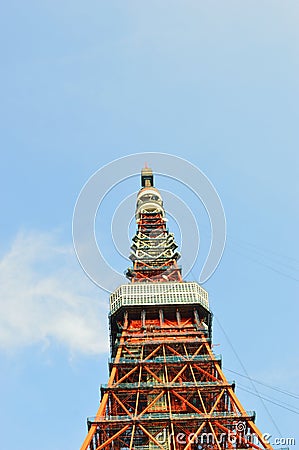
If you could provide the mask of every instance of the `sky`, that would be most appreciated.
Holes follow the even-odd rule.
[[[81,189],[92,174],[111,161],[130,154],[152,152],[176,155],[196,165],[213,183],[222,201],[227,221],[227,242],[221,262],[214,274],[203,286],[209,293],[214,318],[213,335],[216,353],[222,353],[224,371],[228,379],[236,381],[236,392],[246,410],[256,410],[258,428],[274,437],[295,437],[298,443],[299,384],[298,329],[298,221],[299,5],[297,0],[224,0],[105,1],[51,0],[21,2],[13,0],[2,5],[0,18],[1,80],[0,132],[1,148],[0,328],[0,397],[1,449],[69,450],[80,447],[86,433],[86,417],[95,415],[99,399],[98,388],[108,377],[108,293],[91,282],[77,261],[72,242],[72,220],[75,203]],[[98,214],[96,225],[101,249],[111,266],[122,272],[130,264],[116,249],[109,233],[113,212],[124,198],[139,191],[139,179],[137,175],[111,190]],[[156,176],[156,186],[178,195],[196,216],[201,237],[199,257],[186,279],[197,279],[211,241],[209,222],[203,207],[186,187],[166,177]],[[183,225],[175,221],[175,210],[170,210],[169,227],[178,235]],[[123,224],[129,236],[134,234],[134,225]],[[146,161],[157,171],[153,161]]]

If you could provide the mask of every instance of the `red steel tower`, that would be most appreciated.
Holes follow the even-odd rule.
[[[142,187],[137,196],[136,219],[138,228],[131,249],[132,267],[125,272],[131,283],[121,285],[110,295],[110,323],[111,357],[109,364],[110,374],[108,384],[101,386],[101,402],[95,417],[88,418],[88,433],[80,450],[168,450],[211,449],[272,449],[254,423],[256,413],[244,410],[235,393],[235,385],[227,380],[221,369],[221,357],[213,354],[211,348],[212,315],[209,307],[208,294],[197,282],[184,282],[177,261],[180,256],[172,233],[168,232],[161,194],[154,186],[152,169],[144,168],[141,173]]]

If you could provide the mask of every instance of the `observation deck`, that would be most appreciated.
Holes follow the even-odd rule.
[[[189,307],[192,305],[200,305],[209,312],[209,307],[208,294],[197,282],[171,282],[139,283],[124,284],[118,287],[110,296],[110,311],[112,315],[124,306],[128,307],[153,306],[157,307],[162,306],[176,305],[178,306],[189,305]]]

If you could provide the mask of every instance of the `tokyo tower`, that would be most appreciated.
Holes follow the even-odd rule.
[[[209,308],[208,294],[198,283],[183,281],[181,270],[177,263],[180,256],[174,236],[168,229],[161,195],[155,186],[151,168],[143,168],[141,174],[141,188],[137,196],[136,214],[137,230],[132,242],[130,258],[133,265],[125,272],[130,282],[120,286],[110,295],[110,312],[109,316],[111,353],[109,364],[110,376],[107,385],[101,385],[101,403],[95,416],[87,419],[88,433],[80,450],[153,450],[226,449],[272,449],[271,445],[265,440],[255,424],[255,413],[244,409],[235,393],[235,385],[227,380],[222,371],[220,356],[215,355],[211,349],[212,335],[212,314]]]

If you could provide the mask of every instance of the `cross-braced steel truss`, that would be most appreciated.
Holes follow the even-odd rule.
[[[140,214],[138,222],[138,229],[136,234],[133,239],[130,258],[133,262],[133,268],[127,269],[127,277],[133,282],[145,282],[182,281],[181,270],[177,264],[180,255],[177,251],[177,245],[175,242],[173,234],[169,232],[166,226],[165,220],[161,212],[145,212]]]
[[[140,317],[130,320],[130,312],[126,311],[122,322],[118,324],[122,331],[110,363],[110,376],[108,384],[101,386],[101,404],[95,417],[88,419],[89,432],[80,450],[99,450],[103,449],[126,450],[140,450],[151,449],[155,450],[220,449],[270,449],[271,447],[264,439],[254,423],[255,413],[245,411],[234,392],[234,383],[228,382],[221,369],[221,358],[214,355],[211,349],[209,336],[203,320],[199,324],[196,312],[177,314],[175,318],[169,319],[162,310],[163,320],[161,324],[161,309],[155,318]]]

